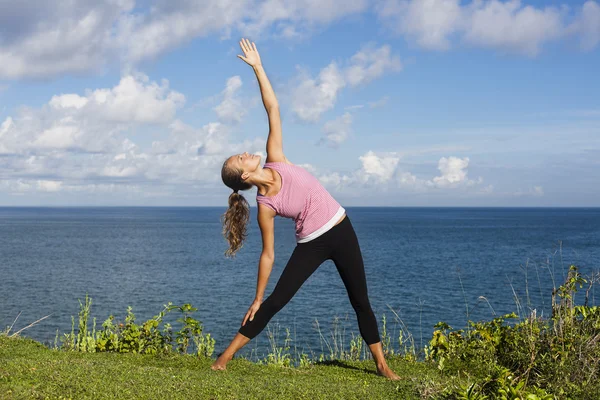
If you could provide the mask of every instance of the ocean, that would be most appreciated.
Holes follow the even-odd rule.
[[[222,351],[233,337],[254,297],[261,240],[256,220],[256,209],[252,208],[248,239],[234,260],[223,257],[227,246],[220,221],[224,208],[101,207],[97,208],[0,208],[0,329],[10,325],[20,312],[14,331],[46,315],[51,316],[22,334],[48,344],[53,342],[57,331],[61,334],[71,331],[71,316],[77,317],[79,302],[88,294],[93,299],[92,316],[97,318],[97,329],[110,314],[122,320],[131,305],[139,322],[156,315],[168,301],[177,304],[190,303],[199,309],[194,316],[202,321],[206,332],[216,339],[216,352]],[[370,300],[381,329],[382,319],[385,313],[388,333],[395,344],[399,329],[406,329],[413,335],[417,348],[426,345],[437,321],[444,321],[457,328],[465,327],[468,320],[485,320],[513,311],[523,315],[535,309],[538,315],[549,315],[552,289],[564,282],[570,264],[576,264],[584,275],[600,270],[600,208],[386,208],[348,207],[347,212],[356,231],[364,258]],[[328,353],[325,340],[330,341],[334,324],[349,342],[351,336],[359,334],[356,319],[341,280],[332,261],[326,261],[307,281],[292,300],[270,321],[269,330],[279,328],[281,344],[285,327],[290,329],[294,347],[299,351]],[[293,221],[277,217],[275,227],[275,262],[266,293],[273,289],[295,245]],[[269,350],[266,330],[241,352],[261,356]],[[591,288],[588,301],[596,305],[600,293]],[[576,296],[577,303],[583,301],[583,291]]]

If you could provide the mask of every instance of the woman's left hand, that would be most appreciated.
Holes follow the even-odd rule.
[[[248,319],[252,321],[256,312],[257,312],[260,307],[261,303],[262,302],[258,300],[254,300],[254,301],[247,312],[244,319],[242,323],[243,327]]]

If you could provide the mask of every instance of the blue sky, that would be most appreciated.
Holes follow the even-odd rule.
[[[4,5],[0,46],[0,205],[225,205],[229,191],[220,181],[220,168],[226,156],[244,151],[264,154],[268,124],[252,69],[237,58],[239,37],[248,37],[256,43],[280,103],[283,123],[284,150],[289,160],[310,170],[344,206],[600,206],[600,2],[591,1],[348,0],[343,9],[334,0],[186,1],[81,0],[76,9],[54,0],[32,9],[27,1]],[[246,194],[255,205],[253,190]]]

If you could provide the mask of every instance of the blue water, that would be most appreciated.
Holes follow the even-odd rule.
[[[217,351],[222,350],[234,335],[255,294],[257,269],[261,240],[253,208],[248,241],[234,260],[224,258],[226,243],[221,234],[220,216],[224,208],[0,208],[0,328],[6,327],[22,311],[13,331],[48,314],[49,318],[23,334],[51,344],[57,331],[70,332],[72,315],[78,315],[78,301],[88,293],[93,298],[92,315],[97,317],[99,326],[110,313],[121,320],[130,304],[140,320],[153,316],[168,302],[193,304],[199,309],[196,315],[217,341]],[[400,324],[392,310],[398,315],[419,346],[430,338],[433,325],[442,320],[462,328],[468,319],[479,320],[514,311],[548,313],[553,285],[562,283],[570,263],[577,264],[585,275],[600,268],[600,209],[430,208],[347,208],[363,252],[371,302],[380,324],[382,315],[386,314],[389,331],[397,335]],[[288,305],[273,318],[270,327],[289,327],[297,350],[320,352],[323,342],[317,328],[317,320],[324,338],[329,338],[334,318],[340,316],[347,340],[358,333],[357,324],[343,285],[332,262],[327,260],[304,285]],[[293,221],[277,218],[276,223],[276,260],[266,292],[270,294],[295,245]],[[266,351],[266,329],[248,348],[259,353]],[[594,289],[589,300],[597,305]]]

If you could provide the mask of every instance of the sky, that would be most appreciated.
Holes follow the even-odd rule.
[[[284,153],[290,161],[311,171],[343,206],[600,206],[600,1],[556,0],[347,0],[342,4],[335,0],[146,0],[0,1],[0,206],[225,206],[231,190],[223,185],[219,172],[227,156],[246,151],[265,156],[268,122],[254,73],[237,55],[242,54],[238,43],[243,36],[255,42],[281,108]],[[244,193],[254,206],[256,189]]]

